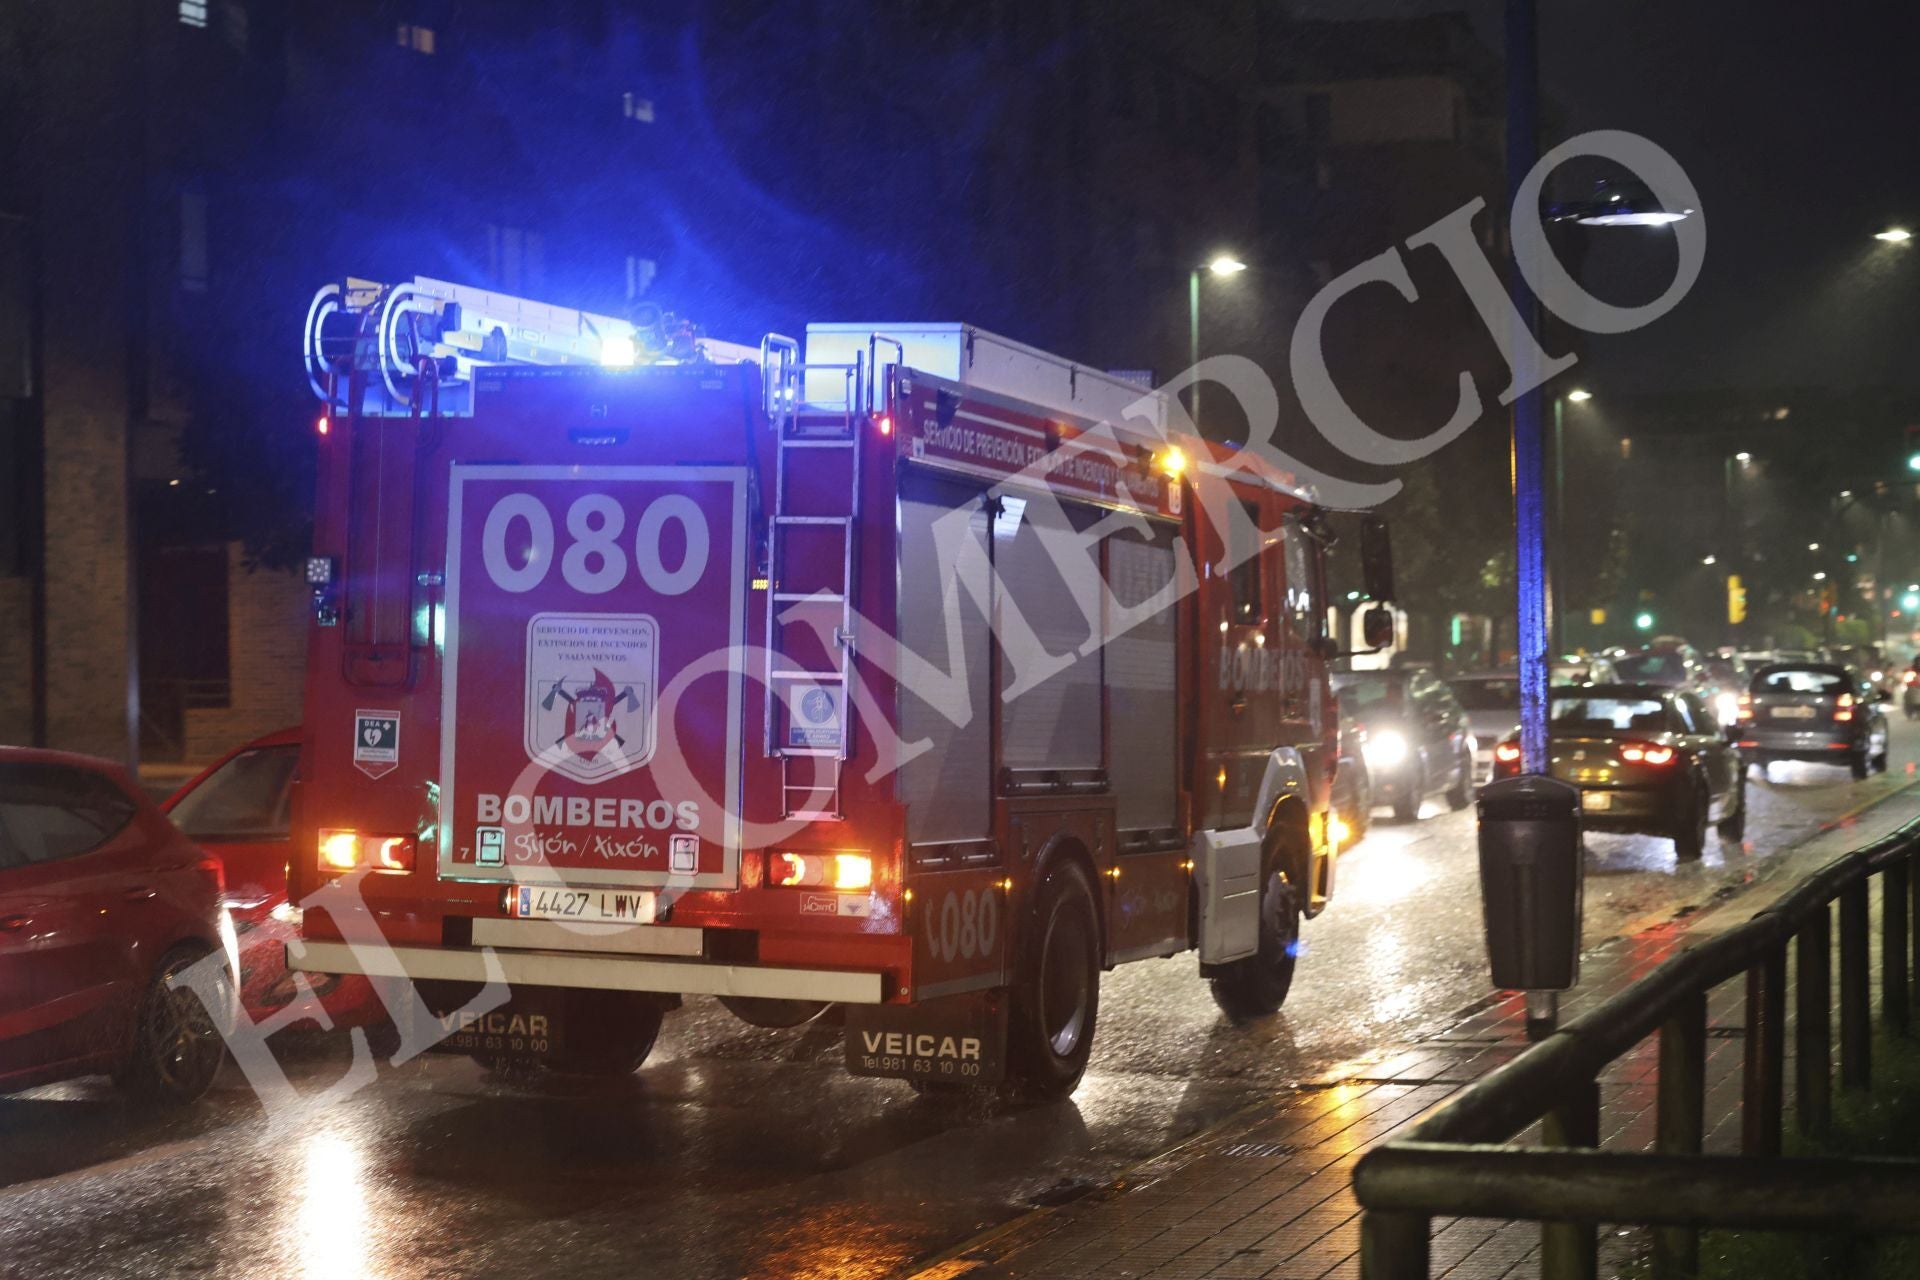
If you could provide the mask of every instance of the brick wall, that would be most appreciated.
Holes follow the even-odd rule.
[[[31,740],[31,647],[30,582],[27,578],[0,578],[0,745],[28,745]]]
[[[191,709],[186,712],[185,749],[189,761],[207,761],[253,738],[300,722],[308,619],[308,593],[300,573],[248,572],[242,565],[240,543],[228,547],[230,706],[219,709]]]

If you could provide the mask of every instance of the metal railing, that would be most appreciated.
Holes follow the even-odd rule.
[[[1840,1086],[1865,1090],[1871,1077],[1870,898],[1872,880],[1882,882],[1882,1017],[1898,1035],[1910,1030],[1920,954],[1920,875],[1914,874],[1920,819],[1873,843],[1836,859],[1745,924],[1688,949],[1462,1092],[1408,1132],[1364,1155],[1353,1176],[1362,1216],[1362,1274],[1365,1280],[1427,1280],[1432,1221],[1437,1216],[1537,1221],[1542,1224],[1541,1275],[1547,1280],[1597,1276],[1597,1223],[1653,1226],[1655,1274],[1669,1278],[1697,1272],[1700,1229],[1715,1227],[1874,1233],[1920,1233],[1920,1159],[1782,1157],[1788,951],[1795,955],[1795,1111],[1800,1132],[1819,1135],[1830,1125],[1833,1099],[1832,972],[1833,903],[1838,902]],[[1703,1155],[1708,995],[1720,983],[1745,979],[1746,1020],[1740,1155]],[[1606,1067],[1657,1031],[1656,1146],[1652,1154],[1599,1151],[1599,1076]],[[1542,1147],[1505,1146],[1536,1120],[1541,1122]]]

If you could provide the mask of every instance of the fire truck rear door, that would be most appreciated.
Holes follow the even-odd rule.
[[[447,878],[600,886],[736,887],[738,874],[743,642],[747,589],[746,471],[722,466],[473,466],[453,467],[449,511],[439,870]],[[588,895],[575,905],[621,911],[625,895]]]

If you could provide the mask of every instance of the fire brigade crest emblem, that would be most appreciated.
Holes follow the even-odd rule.
[[[526,749],[531,760],[582,782],[600,782],[644,765],[653,756],[658,628],[650,615],[585,615],[541,613],[529,622],[527,660]]]

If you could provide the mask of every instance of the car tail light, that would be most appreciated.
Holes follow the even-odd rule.
[[[1737,720],[1750,720],[1754,717],[1751,694],[1741,694],[1738,699],[1737,710]]]
[[[1519,761],[1521,757],[1521,748],[1517,743],[1509,741],[1500,743],[1494,748],[1494,756],[1497,761],[1503,763],[1514,763]]]
[[[319,850],[321,870],[333,873],[343,873],[363,868],[383,872],[411,872],[415,863],[416,837],[381,834],[368,834],[346,829],[322,829],[319,833]]]
[[[1920,672],[1910,670],[1903,673],[1902,682],[1906,685],[1911,685],[1920,679]]]
[[[1843,692],[1838,697],[1833,715],[1835,721],[1850,721],[1853,717],[1854,700],[1852,694]]]
[[[777,887],[831,888],[843,891],[869,890],[872,885],[872,859],[865,854],[832,852],[776,852],[770,859],[770,881]]]
[[[1676,757],[1673,748],[1654,744],[1627,744],[1621,749],[1620,754],[1623,761],[1635,763],[1643,763],[1656,766],[1670,763]]]

